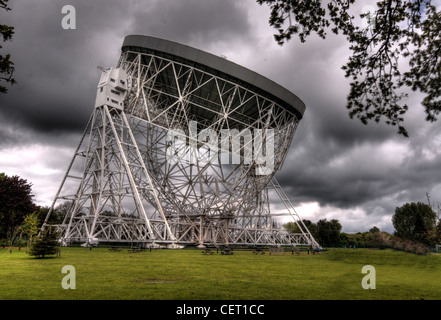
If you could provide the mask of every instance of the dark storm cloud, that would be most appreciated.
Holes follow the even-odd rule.
[[[5,22],[15,27],[15,33],[12,42],[6,44],[5,48],[11,53],[16,69],[15,77],[19,84],[10,88],[9,93],[0,97],[1,101],[0,117],[10,126],[51,134],[58,134],[62,132],[82,132],[92,111],[99,74],[97,66],[114,66],[117,62],[124,37],[128,34],[146,34],[183,42],[204,45],[201,49],[208,49],[212,43],[246,36],[248,26],[245,17],[245,8],[236,1],[202,1],[194,0],[172,1],[112,1],[96,0],[92,1],[78,0],[65,2],[16,0],[13,4]],[[76,10],[76,30],[64,30],[61,26],[62,15],[61,10],[65,4],[73,5]],[[0,133],[1,143],[13,142],[17,138],[7,136],[10,130],[2,129]]]
[[[375,207],[394,208],[406,202],[415,201],[424,201],[426,192],[436,192],[439,197],[439,179],[441,172],[441,152],[435,151],[431,158],[427,154],[427,149],[421,146],[415,147],[412,139],[405,141],[396,140],[392,138],[381,141],[373,140],[354,145],[350,147],[337,136],[308,135],[304,141],[297,141],[292,147],[283,171],[279,178],[281,184],[291,191],[297,202],[308,201],[317,201],[323,206],[329,205],[340,208],[354,208],[360,206],[372,211]],[[300,126],[299,131],[307,128]]]
[[[99,75],[96,69],[98,52],[93,52],[97,47],[88,36],[89,33],[81,32],[82,26],[80,18],[77,22],[78,30],[64,30],[61,26],[63,4],[50,1],[15,1],[7,17],[9,23],[15,27],[13,41],[5,46],[10,52],[16,68],[15,77],[19,83],[10,88],[9,93],[2,97],[2,106],[0,111],[3,119],[8,119],[10,125],[27,130],[50,133],[69,132],[75,132],[83,129],[93,106],[94,92]],[[77,15],[82,11],[79,5]]]
[[[164,1],[156,0],[158,1],[152,1],[147,5],[137,5],[137,9],[133,14],[132,18],[131,31],[135,33],[147,34],[199,47],[205,51],[213,44],[225,42],[231,43],[236,39],[241,39],[243,45],[250,36],[250,26],[247,20],[246,6],[253,2],[244,1],[226,0],[221,1],[215,0],[206,0],[202,1],[198,0]]]
[[[422,141],[424,135],[415,133],[414,137],[407,139],[397,136],[394,131],[381,125],[364,126],[354,120],[344,125],[343,114],[338,117],[321,110],[312,118],[305,117],[300,125],[292,146],[283,171],[279,178],[281,184],[292,191],[296,197],[296,201],[317,201],[323,206],[329,205],[341,208],[348,208],[362,206],[371,201],[390,197],[404,201],[424,201],[425,193],[431,191],[439,182],[441,167],[441,154],[435,147],[431,149],[432,155],[428,151],[427,141]],[[377,127],[381,132],[375,132]]]
[[[282,171],[276,175],[278,180],[297,203],[303,202],[316,201],[323,207],[328,206],[343,209],[352,209],[363,208],[367,214],[378,215],[392,214],[395,207],[409,201],[424,201],[426,192],[434,192],[440,195],[439,185],[441,170],[441,154],[434,145],[431,149],[432,153],[428,152],[428,138],[441,134],[440,125],[426,123],[418,98],[412,95],[408,102],[411,109],[405,123],[412,135],[407,139],[396,134],[396,127],[390,127],[383,123],[364,125],[357,119],[350,119],[346,107],[346,97],[349,91],[349,82],[340,68],[348,58],[347,43],[336,37],[331,37],[331,43],[313,38],[301,46],[293,41],[283,48],[289,52],[282,52],[283,61],[273,65],[277,69],[272,71],[273,77],[281,76],[280,81],[302,99],[307,107],[304,117],[300,123]],[[290,66],[291,75],[287,69],[279,66]]]

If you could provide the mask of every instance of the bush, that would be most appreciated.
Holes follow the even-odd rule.
[[[414,242],[410,241],[411,240],[407,240],[403,242],[403,250],[407,252],[414,252]]]
[[[425,245],[420,243],[416,243],[414,249],[414,253],[418,254],[419,255],[425,255],[429,253],[430,251],[429,247],[428,247]]]
[[[403,241],[399,238],[394,238],[392,239],[391,240],[391,248],[398,250],[403,250]]]
[[[369,242],[370,246],[381,249],[389,248],[401,251],[403,251],[420,255],[425,255],[430,252],[429,247],[422,243],[417,242],[409,240],[404,240],[397,237],[393,237],[386,233],[380,232],[373,234]]]
[[[389,248],[391,247],[391,243],[389,235],[383,232],[377,232],[373,233],[369,241],[369,246],[381,249]]]
[[[396,249],[394,250],[399,250],[420,255],[425,255],[430,252],[430,251],[429,247],[422,243],[415,242],[410,240],[403,240],[400,238],[395,238],[391,240],[391,248]]]

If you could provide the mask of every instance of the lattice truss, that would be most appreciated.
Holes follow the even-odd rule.
[[[58,227],[66,244],[81,240],[91,244],[99,242],[127,242],[154,243],[172,246],[185,244],[206,245],[318,245],[296,213],[293,206],[274,178],[274,174],[281,166],[299,122],[296,116],[272,100],[223,75],[214,74],[200,68],[153,54],[127,51],[121,55],[118,66],[127,72],[128,88],[122,109],[106,105],[95,108],[46,219],[54,212],[63,213],[64,221]],[[271,214],[269,194],[277,194],[285,206],[285,213]],[[300,233],[293,234],[281,229],[279,219],[285,216],[297,223]],[[231,134],[222,136],[220,132]]]

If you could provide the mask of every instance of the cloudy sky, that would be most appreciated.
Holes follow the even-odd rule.
[[[385,231],[393,232],[391,217],[396,207],[411,201],[427,202],[426,193],[434,200],[441,202],[441,122],[427,123],[420,103],[421,96],[411,95],[408,100],[410,109],[406,116],[405,125],[410,134],[410,139],[396,135],[396,128],[380,124],[363,125],[357,120],[350,120],[345,106],[349,83],[340,67],[347,61],[349,51],[345,39],[330,35],[325,41],[314,36],[302,44],[295,38],[283,46],[276,45],[273,36],[274,30],[268,25],[269,7],[259,5],[253,0],[45,0],[11,0],[11,12],[0,12],[2,23],[13,25],[15,29],[13,41],[5,43],[1,53],[10,52],[16,68],[15,78],[19,83],[10,88],[8,95],[0,95],[0,172],[25,178],[32,183],[37,205],[50,205],[93,109],[96,88],[100,74],[97,66],[109,67],[116,66],[124,36],[131,34],[143,34],[180,42],[229,59],[269,78],[290,90],[305,102],[307,109],[295,136],[282,171],[277,174],[278,179],[294,203],[300,216],[315,222],[321,219],[338,219],[346,232],[366,231],[374,225]],[[64,5],[73,5],[76,10],[76,30],[63,30],[61,23],[64,16],[61,11]],[[372,1],[356,1],[361,11],[363,6],[376,3]]]

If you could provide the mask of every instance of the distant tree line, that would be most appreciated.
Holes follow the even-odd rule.
[[[407,203],[395,209],[392,221],[395,230],[393,235],[381,230],[377,227],[372,227],[369,231],[352,234],[342,232],[342,224],[336,219],[328,220],[322,219],[315,223],[308,220],[302,221],[319,244],[324,247],[353,247],[392,248],[422,254],[427,253],[430,247],[441,243],[441,215],[440,204],[436,209],[428,196],[429,204],[418,202]],[[48,231],[37,236],[50,208],[37,206],[34,202],[32,191],[32,184],[17,176],[9,176],[0,172],[0,245],[16,246],[29,248],[30,254],[43,257],[48,254],[52,254],[56,252],[54,248],[56,235],[51,228],[47,228]],[[50,217],[49,224],[61,224],[71,203],[64,203],[56,208]],[[293,233],[301,232],[296,223],[291,222],[284,225],[285,229]]]
[[[316,240],[322,247],[371,248],[388,248],[421,254],[425,254],[429,252],[431,247],[441,243],[441,216],[439,208],[436,212],[430,202],[429,205],[420,202],[414,203],[412,202],[396,208],[392,220],[395,231],[391,234],[381,230],[375,226],[365,232],[358,232],[353,234],[342,232],[342,224],[336,219],[328,220],[323,218],[316,223],[314,223],[309,220],[302,220],[305,225]],[[289,222],[283,226],[288,231],[294,233],[301,232],[295,222]]]

